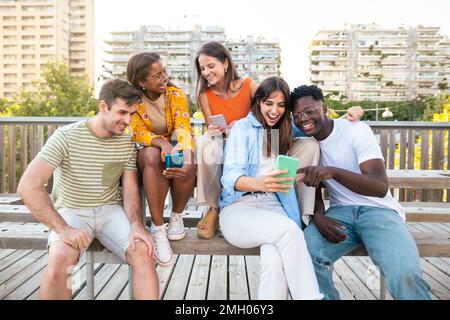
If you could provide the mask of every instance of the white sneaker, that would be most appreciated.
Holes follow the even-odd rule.
[[[169,224],[168,232],[167,232],[169,241],[170,240],[179,240],[184,238],[186,233],[185,234],[185,230],[183,220],[183,213],[178,213],[172,212],[170,217]]]
[[[150,228],[151,233],[155,242],[156,248],[156,252],[155,256],[157,261],[160,266],[167,267],[172,265],[174,259],[172,250],[170,246],[169,239],[168,241],[166,230],[167,224],[162,224],[164,225],[158,226],[152,224]]]

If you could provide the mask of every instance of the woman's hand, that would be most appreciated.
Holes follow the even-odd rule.
[[[210,124],[208,127],[208,135],[213,136],[221,135],[225,133],[226,132],[226,128],[214,125],[215,124]]]
[[[172,145],[172,144],[167,141],[163,141],[165,142],[162,142],[160,147],[161,151],[161,156],[162,162],[165,162],[165,155],[168,154],[175,153],[177,152],[173,146]]]
[[[288,172],[288,170],[272,170],[264,176],[259,178],[259,187],[257,191],[270,192],[279,192],[288,193],[293,185],[293,178],[283,177],[277,177],[277,175],[284,174]],[[287,181],[292,182],[292,183],[288,184],[284,184],[280,182],[286,182]]]
[[[168,179],[181,178],[185,177],[191,168],[189,167],[191,166],[195,166],[194,161],[194,155],[192,150],[190,149],[185,149],[187,150],[183,150],[183,164],[182,168],[167,168],[163,171],[163,175]],[[180,152],[182,148],[176,147],[175,146],[176,152]]]
[[[163,171],[163,175],[168,179],[178,178],[182,178],[186,176],[187,169],[186,166],[188,165],[183,165],[183,167],[181,168],[168,168]]]
[[[228,129],[231,129],[237,121],[238,120],[236,120],[232,121],[228,126]]]

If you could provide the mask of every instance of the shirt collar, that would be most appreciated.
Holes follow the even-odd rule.
[[[253,112],[249,112],[248,116],[247,116],[249,119],[251,123],[254,127],[262,127],[262,125],[258,120],[252,113]]]

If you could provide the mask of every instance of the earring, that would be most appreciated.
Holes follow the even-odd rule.
[[[225,67],[224,72],[227,73],[227,68],[226,69]]]
[[[145,91],[147,89],[144,87],[142,87],[142,90]]]

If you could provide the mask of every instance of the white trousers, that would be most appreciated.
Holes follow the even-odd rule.
[[[308,252],[303,233],[293,220],[289,218],[274,194],[258,194],[245,196],[236,202],[223,208],[219,216],[221,230],[226,240],[237,247],[245,248],[260,247],[260,279],[258,291],[258,299],[271,300],[284,300],[288,298],[288,289],[294,300],[303,300],[322,299],[311,258]]]

